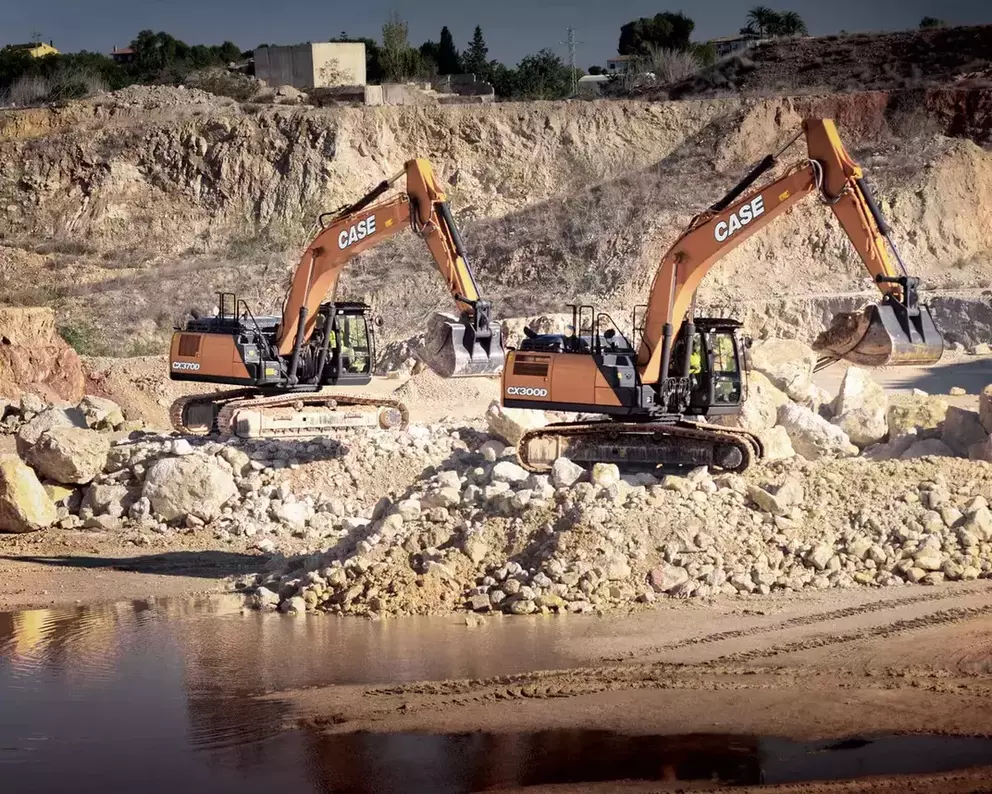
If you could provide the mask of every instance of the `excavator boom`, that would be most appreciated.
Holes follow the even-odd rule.
[[[802,123],[810,158],[766,186],[750,192],[744,191],[776,163],[776,156],[768,156],[722,200],[694,220],[664,256],[651,288],[638,362],[640,376],[644,383],[655,383],[668,376],[670,361],[665,361],[666,340],[676,337],[703,278],[715,264],[749,238],[810,194],[817,193],[832,210],[883,296],[882,302],[855,316],[842,315],[815,346],[831,356],[870,366],[931,364],[940,359],[944,346],[927,308],[917,301],[917,280],[907,276],[891,241],[889,229],[859,168],[847,152],[831,119],[809,119]]]
[[[283,310],[283,319],[277,341],[280,354],[287,357],[313,335],[320,305],[330,294],[333,298],[342,270],[354,257],[409,227],[425,238],[435,265],[456,303],[459,315],[431,319],[428,328],[428,340],[422,352],[426,364],[444,377],[456,377],[499,374],[505,361],[498,330],[490,318],[490,304],[482,299],[444,193],[439,187],[429,162],[419,159],[407,162],[403,172],[379,185],[359,201],[337,213],[308,246],[297,267]],[[396,181],[406,176],[406,193],[380,202],[376,202]]]

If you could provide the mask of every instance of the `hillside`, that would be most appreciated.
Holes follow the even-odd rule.
[[[194,91],[146,87],[59,109],[0,113],[0,295],[10,303],[55,305],[73,343],[88,353],[117,355],[161,352],[173,323],[192,307],[211,308],[217,290],[235,290],[261,310],[277,308],[285,281],[319,213],[355,199],[415,155],[429,157],[445,182],[481,282],[503,317],[559,310],[573,297],[596,302],[625,319],[633,302],[642,301],[659,257],[688,220],[733,185],[754,162],[789,138],[806,114],[834,117],[852,154],[865,166],[891,219],[904,256],[928,287],[954,291],[986,286],[990,279],[992,235],[992,155],[979,146],[992,132],[992,91],[966,89],[848,94],[806,98],[712,99],[673,103],[622,102],[505,104],[492,107],[293,109],[241,105]],[[704,299],[719,303],[796,298],[871,288],[842,233],[824,209],[812,201],[735,251],[706,283]],[[449,304],[421,242],[409,233],[363,256],[347,270],[342,289],[390,317],[386,335],[399,338],[417,330],[428,312]],[[788,163],[804,157],[798,146],[783,159]]]
[[[729,91],[755,96],[906,89],[938,86],[987,87],[992,83],[992,25],[963,27],[950,27],[882,33],[863,33],[787,39],[764,43],[739,56],[725,59],[698,75],[663,89],[646,91],[643,97],[678,99],[723,96]]]

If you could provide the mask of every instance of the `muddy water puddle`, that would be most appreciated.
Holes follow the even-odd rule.
[[[114,605],[0,613],[0,791],[196,792],[460,792],[507,786],[620,780],[717,780],[732,784],[846,778],[869,774],[931,772],[992,763],[992,740],[964,738],[890,737],[814,744],[741,736],[633,736],[586,730],[507,734],[325,734],[312,730],[286,730],[288,708],[278,700],[257,695],[331,684],[372,684],[454,678],[479,678],[574,664],[564,648],[587,628],[582,620],[494,620],[470,629],[454,619],[408,619],[376,622],[346,619],[292,619],[273,614],[243,613],[235,599],[203,599],[192,601],[144,601]]]

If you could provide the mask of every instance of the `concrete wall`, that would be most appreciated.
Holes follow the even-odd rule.
[[[367,106],[380,106],[384,104],[384,95],[382,85],[365,85],[365,97],[364,101]]]
[[[365,43],[349,43],[325,42],[290,46],[261,47],[255,51],[255,75],[272,87],[287,85],[303,90],[340,85],[364,85],[366,81]]]
[[[314,87],[314,74],[311,44],[291,46],[262,47],[254,51],[256,77],[266,82],[269,86],[276,87],[283,85],[290,85],[299,89],[308,89]]]
[[[312,50],[314,82],[314,87],[326,87],[336,85],[365,85],[367,80],[366,69],[366,44],[359,42],[312,43]]]
[[[447,75],[436,78],[432,84],[435,91],[442,93],[456,94],[464,96],[484,96],[494,95],[494,88],[491,84],[477,79],[474,74],[462,74],[458,75]]]

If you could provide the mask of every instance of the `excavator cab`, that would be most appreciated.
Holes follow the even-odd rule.
[[[374,330],[369,317],[369,307],[362,303],[342,303],[322,305],[321,319],[331,317],[332,331],[328,344],[328,359],[321,373],[321,383],[332,385],[366,385],[371,381],[374,356]]]
[[[686,415],[703,416],[716,416],[738,413],[746,395],[746,379],[745,345],[739,334],[741,324],[735,320],[724,318],[696,318],[693,326],[688,377],[688,404],[683,408]],[[675,362],[684,362],[687,325],[683,325],[677,343],[673,346]]]

